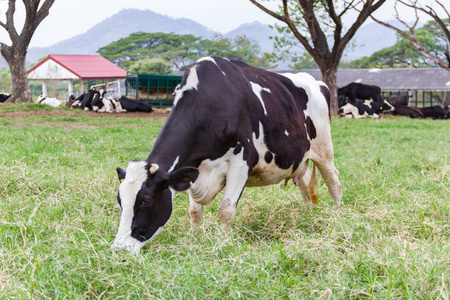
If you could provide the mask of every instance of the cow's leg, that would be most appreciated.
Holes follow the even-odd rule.
[[[247,164],[243,159],[242,150],[240,155],[234,156],[230,163],[226,178],[226,184],[223,198],[218,210],[219,218],[224,228],[228,228],[235,215],[236,209],[237,204],[239,200],[248,178],[248,168]]]
[[[340,205],[340,201],[342,196],[342,189],[341,184],[339,180],[339,172],[336,168],[334,162],[333,149],[330,132],[322,134],[322,141],[315,141],[312,148],[313,148],[312,155],[311,159],[318,169],[324,181],[328,188],[330,194],[334,201],[336,205]]]
[[[204,205],[200,204],[195,201],[191,195],[189,196],[190,200],[190,205],[189,209],[190,221],[192,225],[197,225],[201,221],[203,214]]]

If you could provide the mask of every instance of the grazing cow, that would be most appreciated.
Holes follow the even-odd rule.
[[[8,100],[11,96],[11,94],[7,93],[0,93],[0,103],[2,103]]]
[[[122,96],[119,100],[123,108],[124,109],[129,112],[146,112],[150,113],[154,111],[153,110],[151,104],[147,102],[140,99],[131,99],[124,96]]]
[[[217,214],[226,228],[234,217],[237,204],[245,186],[251,187],[269,185],[292,179],[297,183],[302,197],[317,204],[317,186],[316,165],[336,205],[340,204],[342,191],[334,161],[333,149],[330,128],[329,91],[325,84],[304,73],[292,74],[278,74],[248,65],[240,61],[208,57],[199,60],[185,73],[181,85],[175,92],[174,105],[165,124],[159,134],[151,152],[145,161],[131,161],[126,170],[117,168],[120,185],[117,199],[122,209],[118,232],[112,247],[116,249],[126,249],[138,254],[144,244],[162,230],[172,213],[172,198],[175,191],[189,190],[191,223],[195,224],[201,220],[204,206],[212,202],[218,193],[226,188]],[[308,169],[308,160],[313,162],[312,173]]]
[[[356,102],[360,99],[365,100],[372,99],[376,102],[382,102],[383,100],[381,94],[381,88],[377,86],[373,85],[368,85],[360,83],[353,82],[344,87],[338,88],[338,96],[344,95],[349,98],[352,103]]]
[[[404,106],[408,105],[409,101],[409,97],[413,97],[406,94],[401,94],[399,95],[392,95],[387,98],[387,100],[390,104],[395,106],[404,105]]]
[[[56,108],[57,107],[61,106],[61,101],[55,98],[49,98],[45,96],[42,95],[44,94],[41,94],[36,101],[37,104],[44,104],[49,105]]]

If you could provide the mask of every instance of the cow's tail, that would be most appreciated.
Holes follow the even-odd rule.
[[[311,200],[313,204],[318,205],[318,180],[316,168],[315,164],[313,162],[313,166],[310,179],[308,186],[308,190]]]

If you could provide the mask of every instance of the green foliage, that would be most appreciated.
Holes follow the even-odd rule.
[[[128,68],[128,72],[135,74],[153,74],[168,75],[173,73],[170,64],[162,58],[158,58],[154,59],[145,58],[135,62]]]
[[[12,93],[12,82],[11,73],[9,69],[3,69],[5,70],[0,70],[0,92]]]
[[[411,66],[416,68],[421,67],[437,67],[437,65],[423,56],[411,42],[397,33],[397,41],[395,45],[385,48],[375,52],[370,56],[361,58],[345,65],[345,67],[354,68],[406,68]],[[432,53],[442,60],[446,60],[444,53],[449,50],[449,45],[450,41],[447,40],[443,31],[436,21],[432,20],[426,23],[422,28],[415,30],[415,34],[417,39],[424,48],[431,53]]]
[[[258,66],[265,67],[270,66],[264,57],[259,57],[260,49],[256,42],[244,36],[231,40],[217,35],[214,40],[204,39],[190,35],[178,35],[171,33],[151,33],[137,32],[99,49],[98,52],[106,58],[131,72],[129,68],[138,61],[145,59],[162,59],[168,63],[174,68],[180,70],[184,70],[199,58],[206,56],[215,56],[226,57],[232,59],[239,59],[251,64]]]
[[[78,116],[62,117],[44,115],[16,118],[0,117],[0,138],[2,145],[0,158],[0,299],[7,299],[352,299],[432,299],[447,298],[450,285],[450,208],[448,193],[450,186],[449,170],[450,122],[437,120],[419,120],[399,117],[357,120],[332,118],[332,132],[336,163],[344,191],[343,206],[335,207],[322,181],[319,187],[320,202],[318,207],[309,207],[303,203],[297,189],[292,183],[245,189],[238,205],[238,211],[230,230],[222,231],[217,219],[218,199],[205,208],[204,219],[198,227],[190,226],[188,214],[189,199],[186,193],[177,193],[173,201],[174,209],[171,219],[161,232],[138,257],[109,250],[119,224],[120,208],[116,200],[118,184],[116,166],[125,167],[129,160],[146,158],[163,123],[150,117],[139,119],[108,116],[92,119],[81,110]]]

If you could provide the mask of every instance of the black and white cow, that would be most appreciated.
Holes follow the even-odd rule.
[[[381,94],[381,88],[377,86],[373,85],[368,85],[360,83],[353,82],[344,87],[338,88],[338,96],[342,95],[348,97],[352,103],[358,102],[358,99],[367,100],[371,99],[378,103],[383,101]]]
[[[335,166],[330,128],[329,91],[325,85],[307,74],[279,74],[253,67],[239,61],[208,57],[199,60],[185,73],[180,87],[175,92],[174,105],[146,161],[131,161],[126,170],[117,168],[120,183],[118,200],[122,210],[118,231],[112,247],[116,249],[126,249],[136,253],[164,227],[172,212],[172,198],[174,192],[188,190],[190,201],[190,217],[193,225],[201,220],[204,206],[212,202],[218,193],[225,187],[223,198],[218,211],[221,222],[227,227],[234,217],[237,203],[245,186],[251,187],[269,185],[292,179],[297,182],[302,196],[317,203],[317,179],[315,172],[317,166],[335,202],[339,206],[342,192],[337,170]],[[308,171],[308,160],[313,162],[313,172]]]
[[[377,102],[366,100],[362,104],[361,102],[347,103],[338,109],[338,115],[348,118],[352,118],[352,117],[357,119],[370,117],[371,118],[379,118],[379,114],[385,112],[391,112],[396,109],[386,101],[381,102]]]
[[[83,99],[81,102],[81,106],[80,108],[84,110],[93,110],[92,103],[93,99],[99,97],[99,92],[95,89],[91,89],[89,90],[84,95]]]
[[[0,103],[6,102],[11,96],[11,94],[7,93],[0,93]]]
[[[131,99],[124,96],[122,96],[119,100],[123,109],[124,109],[129,112],[146,112],[150,113],[154,111],[153,110],[151,104],[143,100],[139,99]]]

